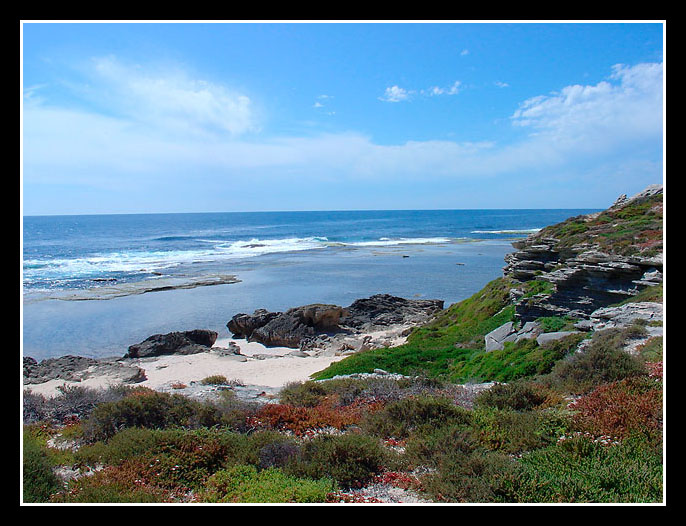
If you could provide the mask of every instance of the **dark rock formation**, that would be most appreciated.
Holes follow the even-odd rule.
[[[346,326],[359,329],[369,326],[378,327],[406,324],[416,324],[424,322],[430,317],[443,309],[444,304],[443,300],[410,300],[386,294],[378,294],[365,299],[359,299],[354,302],[346,309],[348,313],[343,321]]]
[[[123,358],[143,358],[169,354],[194,354],[207,351],[216,341],[218,334],[214,331],[203,329],[196,329],[196,330],[153,335],[148,338],[141,343],[130,346],[127,353]]]
[[[268,346],[280,346],[298,348],[302,339],[323,333],[333,333],[341,330],[339,324],[341,318],[345,311],[341,306],[318,304],[313,304],[294,308],[271,318],[267,323],[255,329],[248,337],[248,341],[256,341]]]
[[[251,341],[256,341],[268,346],[283,346],[291,348],[301,348],[303,342],[311,342],[316,339],[339,333],[358,333],[364,330],[378,329],[398,325],[423,323],[443,308],[443,300],[409,300],[385,294],[381,294],[364,299],[357,300],[347,308],[334,305],[313,304],[294,308],[282,313],[271,313],[261,308],[251,315],[241,313],[234,316],[227,326],[235,337],[244,337]]]
[[[227,324],[229,330],[236,338],[249,338],[254,330],[265,325],[273,319],[282,314],[281,312],[270,312],[264,309],[257,309],[252,315],[243,313],[236,314]]]

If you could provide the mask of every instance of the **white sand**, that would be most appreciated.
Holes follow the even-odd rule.
[[[145,370],[146,380],[135,385],[155,389],[175,383],[189,384],[193,381],[199,381],[211,375],[223,375],[229,380],[237,380],[245,384],[279,388],[290,382],[308,380],[310,375],[324,369],[345,356],[294,357],[286,355],[295,349],[284,347],[276,347],[268,348],[259,343],[236,340],[242,354],[249,357],[245,362],[238,361],[229,356],[223,356],[212,352],[189,355],[168,355],[150,359],[144,359],[132,362]],[[55,396],[58,392],[58,387],[64,385],[78,385],[91,388],[103,388],[120,383],[116,377],[98,376],[78,382],[68,382],[64,380],[52,380],[39,384],[27,385],[27,389],[45,396]],[[228,347],[229,338],[217,340],[214,347],[224,348]],[[275,358],[259,359],[249,358],[255,354],[271,355]]]

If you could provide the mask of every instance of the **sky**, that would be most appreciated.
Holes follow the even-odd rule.
[[[620,194],[633,194],[664,179],[664,23],[597,23],[360,23],[72,23],[23,21],[22,26],[21,146],[22,214],[29,215],[310,210],[536,208],[608,208]]]

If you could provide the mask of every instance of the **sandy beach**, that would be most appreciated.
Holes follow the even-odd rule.
[[[169,355],[131,361],[145,370],[146,380],[135,384],[157,390],[165,390],[176,384],[190,385],[212,375],[223,375],[229,380],[236,380],[243,384],[279,388],[291,382],[308,380],[310,375],[327,367],[345,356],[313,356],[305,358],[287,355],[295,350],[284,347],[274,347],[268,348],[256,342],[248,342],[244,340],[234,340],[247,360],[243,362],[213,351],[191,355]],[[49,397],[58,394],[58,388],[63,385],[78,385],[90,388],[104,388],[121,383],[119,378],[112,376],[94,376],[78,382],[70,382],[59,379],[50,380],[44,383],[27,385],[27,389]],[[230,338],[218,339],[212,349],[227,348]],[[260,360],[254,355],[261,355]]]

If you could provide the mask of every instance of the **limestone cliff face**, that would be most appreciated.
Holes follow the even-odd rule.
[[[663,185],[654,185],[630,198],[622,196],[608,209],[602,212],[571,218],[562,223],[548,227],[524,240],[513,243],[517,251],[507,256],[503,274],[522,284],[511,291],[516,306],[517,317],[524,322],[544,316],[562,316],[587,317],[596,309],[620,302],[636,294],[645,287],[661,283],[663,278]]]

